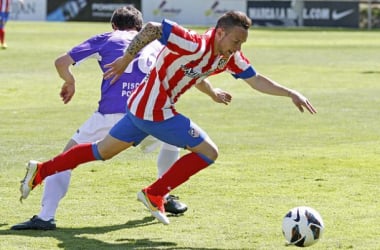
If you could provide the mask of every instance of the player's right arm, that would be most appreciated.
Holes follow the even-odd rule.
[[[109,69],[103,75],[105,79],[113,78],[112,79],[111,83],[114,83],[123,73],[127,67],[132,61],[138,52],[148,44],[153,41],[162,37],[162,24],[154,22],[148,22],[144,27],[134,38],[131,42],[123,56],[118,58],[111,63],[104,66]]]
[[[64,104],[68,103],[72,98],[75,92],[75,79],[72,73],[71,74],[70,66],[74,64],[75,62],[69,54],[64,54],[56,59],[55,62],[55,66],[60,78],[64,80],[64,82],[61,88],[60,95]]]

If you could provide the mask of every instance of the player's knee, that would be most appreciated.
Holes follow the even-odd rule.
[[[205,156],[214,162],[218,157],[219,154],[218,149],[217,147],[210,147],[210,148]]]
[[[104,161],[112,158],[112,156],[108,153],[107,152],[106,148],[102,147],[97,143],[93,143],[92,145],[92,149],[94,157],[98,160],[100,160]]]
[[[193,152],[203,155],[204,157],[208,159],[208,161],[213,162],[218,158],[218,147],[210,140],[205,140],[200,144],[194,147],[190,147],[186,148]]]
[[[100,159],[98,160],[102,160],[105,161],[110,159],[113,158],[114,154],[112,154],[109,152],[105,151],[101,151],[100,153],[99,151]]]
[[[217,147],[213,152],[213,157],[212,158],[214,161],[218,158],[219,154]]]

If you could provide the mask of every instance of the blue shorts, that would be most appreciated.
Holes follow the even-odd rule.
[[[8,20],[9,14],[9,12],[0,12],[0,28],[4,28],[5,24]]]
[[[115,138],[127,142],[134,142],[134,146],[137,146],[146,136],[151,135],[162,141],[180,148],[194,147],[200,144],[208,137],[207,133],[194,123],[188,118],[180,114],[176,115],[173,117],[164,121],[156,122],[140,119],[136,117],[128,111],[127,112],[124,117],[110,130],[109,134]]]

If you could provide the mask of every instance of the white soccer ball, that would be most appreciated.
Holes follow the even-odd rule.
[[[282,228],[283,234],[288,243],[288,244],[297,246],[301,247],[305,247],[310,246],[314,244],[321,238],[324,228],[324,224],[322,218],[318,212],[314,209],[309,207],[303,206],[292,208],[284,217],[282,224]]]

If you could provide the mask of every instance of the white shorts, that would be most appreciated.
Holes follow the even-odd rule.
[[[79,144],[82,143],[88,143],[95,142],[102,139],[107,135],[109,131],[124,115],[123,113],[111,114],[102,114],[98,112],[94,112],[92,116],[80,127],[72,137],[72,140]],[[140,144],[140,148],[144,153],[148,153],[153,151],[162,145],[162,142],[151,136],[146,137]]]

